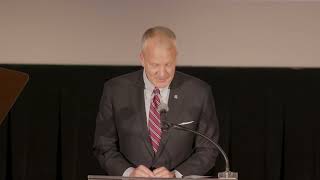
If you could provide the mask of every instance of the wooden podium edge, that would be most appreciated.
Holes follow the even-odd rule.
[[[8,69],[1,67],[0,68],[0,83],[2,83],[0,93],[8,93],[6,94],[0,94],[0,97],[2,97],[2,102],[0,102],[0,126],[10,110],[13,106],[16,101],[24,88],[29,80],[29,75],[26,73],[14,70]],[[6,84],[10,86],[11,87],[2,87]]]

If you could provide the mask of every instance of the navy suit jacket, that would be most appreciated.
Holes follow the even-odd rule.
[[[94,153],[99,161],[102,168],[110,175],[121,176],[128,167],[135,167],[139,165],[144,165],[150,168],[157,168],[163,166],[170,170],[177,170],[183,175],[204,175],[215,165],[215,161],[219,151],[204,139],[191,133],[179,130],[173,129],[163,132],[158,152],[154,154],[150,141],[145,110],[144,95],[143,69],[135,72],[123,75],[110,80],[105,83],[96,122]],[[169,87],[170,91],[168,106],[167,120],[176,123],[191,121],[195,121],[195,123],[187,125],[187,127],[200,132],[208,136],[216,142],[218,141],[219,131],[214,102],[210,86],[206,83],[194,77],[176,71],[174,77]]]

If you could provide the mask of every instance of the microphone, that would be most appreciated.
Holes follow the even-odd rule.
[[[166,131],[170,129],[169,125],[161,122],[166,122],[167,114],[167,113],[169,110],[169,108],[167,104],[161,101],[160,104],[157,109],[159,111],[160,115],[161,130],[164,131]]]
[[[184,125],[190,124],[194,122],[194,121],[180,123],[180,124],[173,123],[166,120],[166,114],[169,110],[169,109],[168,105],[162,102],[161,102],[158,108],[158,110],[160,113],[161,124],[161,128],[163,131],[167,131],[172,128],[179,130],[190,132],[194,134],[198,135],[205,139],[215,146],[223,156],[225,161],[225,171],[223,172],[219,172],[218,175],[218,179],[238,179],[238,173],[236,172],[231,172],[230,170],[229,161],[227,156],[223,149],[216,143],[208,137],[205,135],[199,132],[193,130],[189,128],[184,127]]]

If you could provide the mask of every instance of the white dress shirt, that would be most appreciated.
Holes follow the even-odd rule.
[[[145,86],[144,92],[145,104],[146,115],[147,123],[149,122],[149,115],[150,105],[152,100],[154,96],[153,94],[152,94],[155,87],[148,79],[144,70],[143,74],[143,78]],[[170,91],[170,90],[168,86],[163,88],[159,88],[160,92],[160,102],[163,103],[168,104],[169,97]]]
[[[151,100],[153,99],[153,95],[152,93],[155,87],[149,80],[144,70],[143,73],[143,78],[145,86],[144,92],[145,106],[147,123],[148,125],[149,119],[149,113]],[[170,91],[169,86],[163,88],[159,88],[160,92],[160,101],[163,103],[168,104],[169,97]],[[132,167],[127,168],[123,174],[123,176],[124,176],[128,177],[132,172],[135,169]],[[176,170],[172,171],[175,173],[176,178],[182,178],[182,174]]]

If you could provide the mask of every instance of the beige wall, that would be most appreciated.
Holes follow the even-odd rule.
[[[320,1],[313,1],[281,0],[257,1],[189,0],[61,0],[0,0],[0,63],[65,64],[139,65],[138,58],[140,37],[146,28],[156,25],[163,25],[171,27],[177,33],[179,50],[179,65],[203,66],[288,67],[320,67]]]

